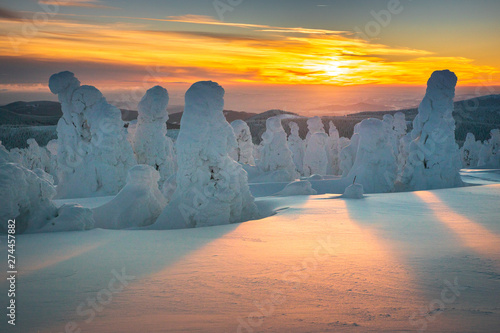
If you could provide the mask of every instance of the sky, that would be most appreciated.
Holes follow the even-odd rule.
[[[0,0],[0,105],[17,100],[57,99],[48,91],[47,82],[51,74],[65,70],[73,71],[82,83],[96,86],[113,102],[121,107],[135,109],[144,91],[158,83],[170,90],[171,104],[182,105],[184,93],[192,83],[201,80],[217,81],[226,88],[226,109],[256,111],[278,108],[304,113],[332,104],[372,103],[394,108],[417,105],[425,90],[425,83],[434,70],[449,69],[455,72],[459,79],[457,94],[463,98],[500,92],[500,19],[500,0],[350,0],[161,0],[22,0],[14,1]]]

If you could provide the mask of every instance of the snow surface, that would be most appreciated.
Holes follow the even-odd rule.
[[[425,332],[494,332],[499,328],[500,232],[498,204],[500,184],[440,190],[367,195],[363,200],[344,200],[338,195],[269,197],[256,199],[260,210],[276,211],[275,215],[257,221],[198,229],[133,231],[96,229],[89,231],[22,235],[18,237],[17,252],[18,262],[17,330],[25,332],[63,332],[70,321],[85,332],[177,332],[181,331],[232,332],[246,332],[245,326],[256,332],[322,332],[417,331],[425,328]],[[110,282],[120,287],[115,278],[123,273],[131,278],[116,292],[109,293]],[[499,178],[498,172],[476,171],[486,176]],[[100,298],[95,311],[87,302]],[[6,246],[1,246],[0,255],[6,257]],[[2,280],[0,288],[7,290],[7,280]],[[1,321],[0,330],[6,331],[6,321]],[[1,261],[0,268],[6,272],[5,261]],[[6,237],[0,236],[1,244],[5,245]],[[98,198],[82,199],[91,203]]]

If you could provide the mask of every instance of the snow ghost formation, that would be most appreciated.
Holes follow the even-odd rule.
[[[397,156],[397,153],[399,149],[399,143],[394,126],[394,118],[391,114],[387,114],[383,116],[383,122],[387,137],[393,149],[393,151]]]
[[[358,148],[359,138],[359,134],[355,132],[352,137],[348,145],[341,149],[339,157],[339,166],[341,173],[342,177],[346,177],[353,166]],[[346,143],[348,141],[343,141]]]
[[[236,120],[231,123],[236,139],[237,143],[237,147],[230,152],[230,156],[236,161],[243,164],[255,165],[255,161],[253,156],[254,146],[251,134],[250,129],[245,121],[241,120]]]
[[[455,140],[455,122],[452,115],[453,107],[453,101],[457,79],[456,74],[447,70],[434,72],[428,80],[426,94],[418,109],[418,114],[414,120],[411,135],[412,142],[410,143],[408,160],[403,170],[401,181],[408,190],[423,190],[450,187],[455,187],[463,185],[459,172],[461,165],[460,152]]]
[[[305,142],[301,138],[299,134],[299,126],[294,122],[290,122],[289,125],[291,132],[290,136],[288,138],[288,145],[290,150],[292,154],[292,158],[297,172],[302,175],[304,174],[303,167],[303,162],[305,150]]]
[[[307,121],[308,131],[306,138],[306,142],[307,142],[310,136],[315,133],[326,133],[324,127],[324,125],[320,117],[316,116],[311,118],[310,117]]]
[[[399,152],[399,147],[400,141],[407,133],[407,127],[406,118],[405,114],[401,112],[397,112],[394,116],[393,128],[395,132],[396,136],[396,144],[397,148],[398,149],[393,152],[397,155]]]
[[[94,223],[92,217],[92,213],[89,209],[83,208],[77,205],[65,205],[58,209],[52,200],[56,193],[56,189],[51,182],[51,176],[38,169],[34,172],[16,163],[0,163],[0,188],[1,194],[0,218],[4,221],[11,219],[16,219],[16,229],[17,233],[27,233],[49,231],[61,231],[84,230],[92,228]],[[0,225],[0,232],[6,233],[6,222]],[[74,216],[68,216],[67,211],[73,211]]]
[[[360,123],[358,128],[359,140],[358,150],[354,164],[349,173],[347,178],[350,180],[356,178],[356,182],[362,185],[366,192],[377,193],[389,192],[393,190],[397,174],[397,167],[396,158],[393,151],[392,146],[386,134],[386,128],[383,122],[378,119],[370,118],[364,120]]]
[[[329,123],[329,137],[327,143],[327,147],[328,161],[327,174],[336,175],[340,174],[339,155],[340,157],[340,141],[339,132],[331,120]]]
[[[325,148],[328,140],[328,135],[325,133],[317,132],[310,135],[307,144],[304,157],[304,176],[310,176],[315,174],[322,175],[327,175],[328,160],[327,152]]]
[[[500,167],[500,129],[494,129],[490,131],[490,139],[484,143],[480,151],[478,165],[481,166],[496,167]]]
[[[63,115],[57,125],[58,141],[58,175],[59,182],[57,195],[61,198],[67,198],[84,197],[116,194],[125,184],[127,169],[136,164],[132,149],[126,138],[126,133],[119,109],[109,104],[98,89],[92,86],[80,86],[80,82],[75,78],[73,73],[67,71],[52,75],[49,81],[49,87],[52,93],[57,94],[62,108]]]
[[[138,117],[136,129],[133,141],[133,146],[136,158],[138,163],[149,165],[156,169],[160,175],[160,184],[164,184],[167,179],[176,173],[176,160],[174,144],[171,138],[167,137],[167,125],[168,117],[167,107],[169,100],[169,96],[167,90],[160,86],[155,86],[147,91],[139,103],[138,108]]]
[[[274,181],[278,182],[291,181],[295,180],[298,176],[295,165],[292,158],[292,153],[287,144],[287,135],[283,128],[279,117],[271,117],[266,120],[266,132],[262,135],[262,139],[260,155],[261,155],[257,165],[260,171],[264,173],[272,173]]]
[[[109,229],[121,229],[146,226],[153,224],[166,206],[167,203],[165,198],[159,189],[158,183],[160,179],[160,173],[151,166],[142,164],[132,167],[128,172],[127,183],[121,191],[109,202],[104,205],[94,209],[95,227]]]
[[[224,89],[212,80],[194,83],[185,94],[185,108],[181,123],[181,128],[176,144],[178,156],[177,187],[169,204],[154,224],[153,228],[171,229],[208,226],[232,223],[258,218],[258,211],[248,186],[247,174],[243,169],[241,165],[229,157],[228,153],[237,146],[233,130],[223,115],[224,95]]]
[[[479,162],[479,154],[483,146],[481,142],[475,140],[474,134],[468,132],[466,139],[462,148],[461,147],[462,166],[465,168],[470,168],[477,167]]]

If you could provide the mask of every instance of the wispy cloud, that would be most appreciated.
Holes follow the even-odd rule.
[[[495,82],[500,82],[500,69],[478,65],[471,59],[460,57],[441,57],[429,51],[371,43],[357,38],[351,32],[295,27],[278,27],[241,23],[220,22],[210,17],[192,15],[162,19],[146,18],[132,18],[145,21],[162,21],[166,24],[138,25],[114,16],[98,16],[114,22],[110,23],[76,20],[74,16],[65,16],[61,14],[42,27],[36,37],[21,46],[18,54],[14,53],[7,38],[0,39],[0,54],[61,63],[76,60],[90,64],[110,64],[124,68],[132,66],[159,66],[169,69],[160,74],[162,82],[192,81],[214,78],[224,83],[329,84],[335,85],[396,84],[424,85],[433,70],[447,68],[456,72],[462,83],[477,84],[477,76],[494,74]],[[200,25],[223,25],[238,28],[225,33],[204,27],[200,29],[180,29],[184,23]],[[10,31],[19,30],[22,22],[1,19],[0,35],[5,35]]]
[[[97,0],[41,0],[37,1],[41,4],[50,5],[55,5],[69,7],[95,8],[106,9],[117,9],[117,7],[107,6],[108,5],[103,5],[101,1]]]

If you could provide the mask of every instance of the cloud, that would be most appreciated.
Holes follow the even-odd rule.
[[[107,6],[100,3],[102,2],[98,0],[40,0],[38,1],[40,4],[51,5],[55,5],[67,7],[76,7],[89,8],[112,9],[119,9],[116,7]]]
[[[20,16],[15,12],[4,8],[0,8],[0,18],[8,20],[20,20]]]

